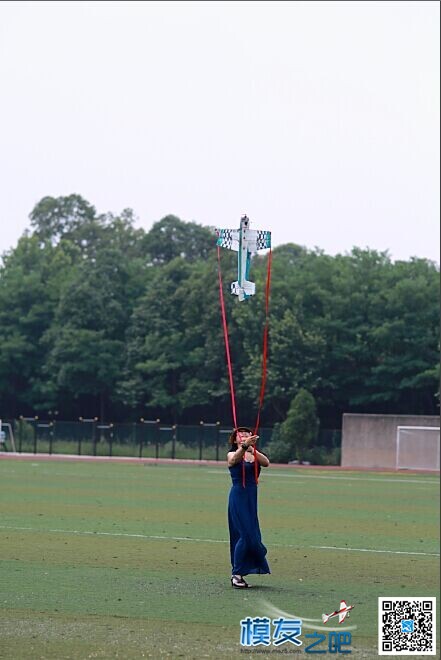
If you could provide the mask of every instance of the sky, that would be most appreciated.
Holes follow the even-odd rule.
[[[29,212],[42,197],[80,194],[102,213],[134,209],[137,227],[148,229],[167,214],[208,226],[237,227],[243,212],[250,216],[251,228],[271,230],[274,246],[292,242],[333,255],[347,253],[355,246],[389,252],[392,260],[416,257],[439,261],[440,99],[440,6],[438,2],[284,2],[228,2],[204,1],[190,2],[0,2],[0,254],[14,247],[29,223]]]

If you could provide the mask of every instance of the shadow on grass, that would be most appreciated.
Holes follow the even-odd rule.
[[[234,591],[241,591],[244,593],[256,592],[256,591],[268,593],[285,593],[291,591],[295,591],[290,588],[285,588],[280,586],[268,585],[258,585],[250,584],[248,588],[242,589],[234,589]]]

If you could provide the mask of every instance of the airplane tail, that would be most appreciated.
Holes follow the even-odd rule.
[[[237,280],[231,284],[231,293],[239,296],[239,300],[243,300],[255,294],[255,283],[251,282],[252,281],[245,280],[242,287]]]
[[[322,619],[323,623],[327,623],[327,622],[329,619],[330,618],[329,615],[323,614],[322,615]]]

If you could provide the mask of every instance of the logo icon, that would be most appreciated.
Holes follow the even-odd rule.
[[[404,633],[413,633],[414,631],[414,621],[412,620],[402,620],[401,623],[401,632]]]

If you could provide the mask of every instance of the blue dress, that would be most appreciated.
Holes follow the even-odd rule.
[[[228,509],[228,519],[230,538],[230,552],[233,575],[264,574],[271,573],[266,559],[267,549],[262,543],[257,511],[257,486],[255,482],[254,463],[245,462],[245,489],[242,482],[242,462],[229,468],[232,480],[232,485],[229,496]],[[259,464],[258,469],[260,475],[261,468]]]

